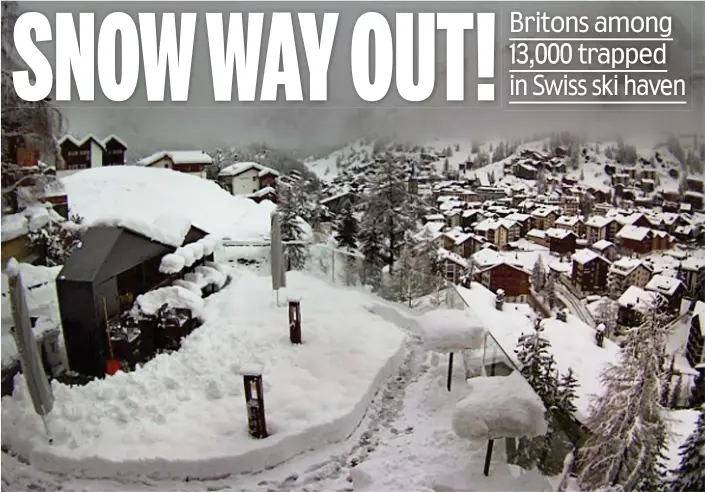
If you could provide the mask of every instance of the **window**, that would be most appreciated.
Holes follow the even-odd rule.
[[[446,280],[453,282],[455,281],[455,264],[449,261],[446,261]]]
[[[258,177],[256,176],[252,177],[253,182],[254,181],[257,181]]]

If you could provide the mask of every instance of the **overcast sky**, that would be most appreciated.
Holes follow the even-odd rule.
[[[532,13],[539,11],[556,12],[557,5],[532,2],[519,4],[497,3],[362,3],[320,2],[306,5],[308,12],[341,12],[328,76],[330,101],[326,105],[276,104],[274,108],[261,105],[238,106],[227,103],[213,104],[211,75],[205,28],[205,12],[250,11],[254,12],[295,11],[296,3],[119,2],[57,2],[25,2],[22,9],[44,12],[53,25],[55,12],[95,12],[97,27],[107,13],[119,10],[135,16],[139,12],[198,12],[198,17],[189,102],[177,104],[146,103],[142,76],[134,97],[126,103],[114,103],[104,99],[96,85],[97,100],[92,103],[62,103],[62,110],[69,120],[70,131],[77,136],[93,133],[99,136],[115,133],[125,139],[132,149],[142,153],[163,148],[211,148],[217,145],[239,145],[254,141],[266,141],[279,146],[306,148],[343,143],[360,136],[390,136],[405,140],[439,137],[478,139],[502,137],[511,138],[545,130],[572,130],[596,137],[613,137],[617,131],[627,138],[638,137],[645,139],[661,131],[703,132],[703,105],[682,110],[636,111],[626,107],[574,108],[570,110],[515,111],[490,103],[481,108],[475,103],[453,108],[444,102],[445,36],[438,36],[436,92],[428,102],[414,107],[399,107],[399,99],[391,98],[378,105],[365,104],[357,99],[352,88],[349,63],[350,37],[355,19],[365,11],[372,10],[390,13],[397,11],[499,11],[500,5],[505,17],[497,23],[507,25],[506,14],[511,9]],[[571,5],[574,14],[586,15],[664,15],[673,15],[673,37],[677,40],[670,47],[668,68],[672,75],[691,79],[691,59],[702,57],[704,52],[705,9],[702,3],[650,2],[590,2]],[[497,56],[496,85],[506,98],[508,59],[508,28],[496,33],[505,54]],[[465,90],[472,96],[475,90],[476,68],[469,66]],[[470,66],[475,64],[475,46],[472,32],[467,39],[466,56]],[[303,86],[305,92],[308,80],[303,50],[299,50]],[[260,65],[264,63],[267,30],[266,26]],[[703,85],[701,81],[694,89],[702,101]],[[43,50],[51,58],[52,44],[47,42]],[[699,32],[692,33],[692,25],[698,26]]]

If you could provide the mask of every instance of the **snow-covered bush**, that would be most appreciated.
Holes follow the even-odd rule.
[[[40,262],[46,266],[55,266],[64,264],[75,248],[79,246],[84,229],[82,226],[83,218],[73,213],[67,221],[57,222],[50,222],[43,227],[29,232],[28,237],[32,249],[40,254]]]

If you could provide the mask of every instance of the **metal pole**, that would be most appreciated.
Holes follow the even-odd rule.
[[[451,389],[452,374],[453,362],[454,354],[452,351],[449,356],[449,361],[447,379],[447,389],[450,393]]]
[[[490,465],[491,461],[491,456],[492,456],[494,440],[490,439],[488,441],[485,460],[483,472],[485,476],[489,476]]]

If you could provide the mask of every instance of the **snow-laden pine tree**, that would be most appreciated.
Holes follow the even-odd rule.
[[[306,245],[296,243],[304,240],[304,230],[302,224],[300,214],[300,202],[295,195],[297,189],[287,186],[282,186],[278,194],[279,202],[277,211],[280,216],[282,241],[286,242],[295,242],[285,244],[285,250],[290,268],[295,269],[299,269],[304,266],[306,259]]]
[[[556,307],[557,299],[555,283],[555,280],[553,275],[550,274],[546,276],[546,280],[544,286],[544,292],[546,300],[548,303],[550,308]]]
[[[340,247],[355,250],[357,247],[357,238],[359,230],[359,225],[354,213],[352,205],[350,201],[347,201],[344,206],[341,214],[338,220],[336,239]]]
[[[406,231],[415,229],[415,201],[408,191],[404,166],[401,162],[389,160],[381,164],[371,184],[367,201],[365,213],[361,226],[360,238],[362,242],[371,240],[377,243],[381,242],[382,249],[379,253],[385,264],[389,267],[390,273],[393,273],[393,266],[404,243]],[[381,234],[381,238],[372,239],[375,234]],[[363,250],[376,250],[368,245]],[[370,262],[375,262],[378,258],[369,258]]]
[[[532,333],[522,335],[515,350],[521,373],[543,402],[549,412],[554,405],[558,387],[557,374],[555,370],[555,362],[553,356],[550,352],[550,342],[543,335],[543,327],[538,320]],[[520,438],[517,443],[517,464],[526,469],[531,469],[543,462],[549,451],[548,446],[549,440],[543,436],[531,439],[527,438]],[[549,418],[549,433],[551,433],[550,424],[551,422]]]
[[[83,221],[83,217],[72,214],[68,220],[60,222],[51,222],[39,229],[30,231],[28,235],[28,239],[32,248],[39,256],[39,263],[47,266],[52,266],[63,265],[76,247],[80,245],[84,229],[81,225]]]
[[[536,292],[540,292],[544,288],[546,278],[546,274],[541,257],[539,256],[536,261],[532,269],[531,276],[531,281],[532,287]]]
[[[60,160],[59,150],[56,138],[60,136],[63,130],[63,119],[59,111],[53,106],[48,98],[40,101],[25,101],[16,94],[12,77],[13,71],[26,69],[24,62],[16,52],[13,37],[14,26],[20,13],[16,2],[2,2],[2,39],[1,48],[2,100],[0,105],[2,125],[2,214],[18,212],[22,201],[30,202],[39,197],[50,187],[61,187],[54,175],[49,172]],[[18,162],[18,149],[32,149],[40,152],[40,165],[31,167],[21,166]]]
[[[678,468],[672,471],[672,477],[669,484],[669,492],[680,492],[701,491],[705,491],[705,407],[701,407],[694,431],[688,436],[686,440],[680,447],[679,453],[680,457],[680,464]]]
[[[604,391],[592,401],[587,426],[593,431],[578,455],[583,468],[579,478],[580,486],[587,490],[619,485],[628,491],[657,486],[662,474],[660,463],[667,436],[667,424],[664,408],[658,403],[663,384],[666,337],[663,318],[654,307],[645,323],[628,331],[618,364],[609,365],[599,377]]]

